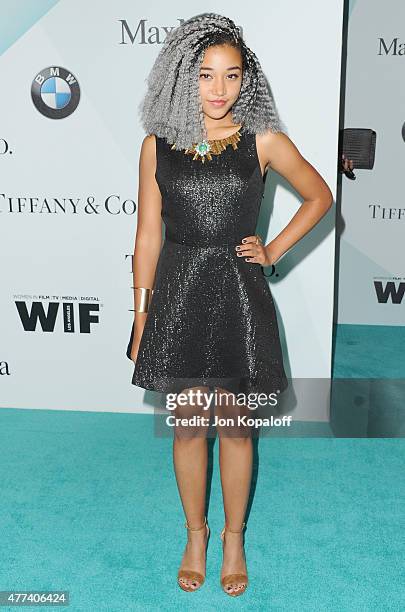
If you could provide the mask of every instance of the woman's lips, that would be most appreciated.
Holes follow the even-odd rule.
[[[209,103],[216,107],[220,107],[226,104],[226,101],[210,101]]]

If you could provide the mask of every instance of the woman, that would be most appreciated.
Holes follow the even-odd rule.
[[[206,407],[191,401],[191,392],[217,392],[215,408],[219,417],[247,413],[246,406],[235,405],[236,392],[282,392],[287,386],[272,295],[264,277],[262,267],[272,265],[322,218],[332,204],[332,193],[323,179],[281,130],[277,112],[256,55],[246,46],[233,20],[208,12],[185,21],[168,35],[148,78],[148,89],[141,107],[143,125],[148,135],[144,138],[140,152],[138,215],[133,265],[135,316],[126,355],[135,362],[133,385],[166,393],[188,391],[189,405],[176,404],[175,417],[207,416]],[[205,511],[207,456],[206,421],[193,427],[176,422],[173,451],[176,478],[185,515],[188,539],[178,574],[178,584],[183,590],[194,591],[204,583],[206,551],[209,534]],[[249,428],[242,425],[219,427],[221,480],[226,524],[221,534],[223,544],[222,587],[231,597],[244,593],[248,583],[243,543],[243,531],[252,470],[252,442]],[[255,232],[267,169],[271,168],[284,176],[305,200],[285,229],[266,246]],[[167,228],[162,249],[162,217]]]

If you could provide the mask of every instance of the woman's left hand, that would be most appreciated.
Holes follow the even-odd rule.
[[[246,261],[250,263],[256,263],[265,266],[269,266],[274,263],[268,250],[263,246],[261,237],[257,235],[248,236],[243,239],[241,244],[235,247],[238,257],[244,256]]]
[[[341,172],[352,171],[354,167],[354,163],[353,160],[349,160],[344,154],[342,154],[341,171]]]

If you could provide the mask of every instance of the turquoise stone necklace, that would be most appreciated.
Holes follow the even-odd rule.
[[[240,129],[230,136],[221,139],[207,140],[205,139],[198,143],[191,145],[193,146],[184,150],[185,154],[193,155],[193,160],[200,160],[203,164],[207,158],[207,160],[211,160],[213,155],[220,155],[230,143],[235,151],[238,147],[238,143],[240,139]],[[170,149],[176,149],[176,145],[174,143]]]

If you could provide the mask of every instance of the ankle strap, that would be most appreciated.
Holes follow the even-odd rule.
[[[241,533],[243,530],[246,524],[246,522],[243,522],[240,530],[234,530],[228,529],[230,528],[225,525],[224,530],[229,531],[233,533]]]
[[[207,520],[206,515],[204,518],[204,522],[202,526],[201,527],[193,528],[188,525],[187,520],[185,522],[185,526],[188,530],[195,531],[201,530],[207,524]]]

